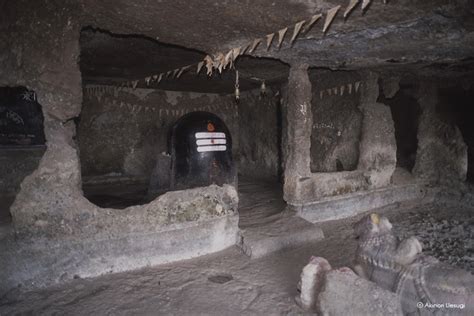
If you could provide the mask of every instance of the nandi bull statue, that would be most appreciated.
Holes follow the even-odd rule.
[[[470,273],[441,262],[431,256],[423,255],[421,243],[414,237],[400,241],[391,230],[392,226],[386,217],[381,217],[376,214],[372,214],[362,219],[354,225],[355,235],[358,241],[354,270],[360,276],[374,282],[383,288],[398,294],[404,315],[474,315],[474,276]]]

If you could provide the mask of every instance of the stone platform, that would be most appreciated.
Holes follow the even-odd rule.
[[[376,208],[385,207],[392,205],[396,206],[398,203],[415,200],[419,202],[432,199],[431,193],[424,184],[406,184],[402,185],[394,185],[384,188],[369,191],[365,191],[334,197],[325,198],[315,202],[298,205],[293,205],[290,207],[296,209],[298,216],[312,223],[341,219],[357,215]]]

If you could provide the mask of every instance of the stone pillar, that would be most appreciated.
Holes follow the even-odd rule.
[[[358,169],[363,171],[370,188],[377,188],[386,186],[390,184],[391,178],[396,167],[396,145],[394,121],[393,121],[390,108],[383,104],[376,102],[379,94],[378,76],[374,73],[369,72],[365,75],[365,79],[361,88],[361,95],[360,108],[364,117],[363,121]]]
[[[466,180],[468,162],[467,147],[463,140],[462,134],[457,126],[443,121],[436,111],[436,106],[438,102],[438,94],[437,87],[431,83],[425,83],[420,86],[417,98],[420,105],[421,111],[417,136],[418,140],[418,145],[416,161],[412,172],[417,177],[431,183],[448,183]]]
[[[0,53],[0,69],[8,69],[12,72],[0,72],[0,85],[23,85],[36,92],[44,114],[44,130],[47,142],[47,149],[39,164],[38,169],[24,179],[11,210],[14,228],[19,235],[27,237],[50,237],[57,233],[69,234],[76,223],[72,215],[75,210],[93,207],[82,195],[80,165],[76,145],[74,140],[75,126],[71,119],[79,115],[82,103],[82,83],[78,60],[80,52],[79,39],[81,24],[77,17],[81,15],[81,7],[77,5],[66,6],[52,2],[45,3],[41,1],[35,2],[25,11],[24,0],[7,4],[12,13],[8,32],[0,35],[0,42],[8,35],[14,50]],[[37,13],[33,18],[29,12],[33,11]],[[38,38],[43,39],[39,45]]]
[[[285,153],[285,165],[284,198],[287,202],[296,201],[298,194],[298,184],[301,178],[310,176],[310,158],[312,122],[311,101],[312,96],[311,85],[309,78],[307,64],[293,64],[290,69],[286,100],[287,113],[286,136],[287,147]]]

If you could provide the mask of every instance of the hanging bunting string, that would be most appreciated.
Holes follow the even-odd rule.
[[[207,75],[211,77],[216,70],[220,73],[227,68],[229,69],[233,68],[236,60],[240,55],[247,54],[252,54],[262,42],[266,43],[265,50],[269,50],[276,34],[278,36],[277,48],[280,49],[283,41],[287,32],[290,27],[286,27],[276,32],[268,34],[262,38],[258,38],[251,41],[245,45],[231,49],[225,54],[221,52],[214,55],[206,55],[203,60],[196,63],[174,69],[161,73],[148,76],[144,78],[130,81],[126,81],[121,84],[119,88],[131,88],[136,89],[139,83],[143,81],[147,87],[151,84],[159,84],[163,78],[176,79],[180,78],[182,74],[192,68],[196,67],[196,74],[199,74],[205,65]],[[300,33],[307,33],[313,26],[323,15],[323,13],[312,15],[309,19],[299,21],[293,27],[293,32],[289,43],[291,48]],[[360,2],[362,11],[366,10],[373,0],[349,0],[343,15],[345,20]],[[326,33],[342,6],[338,5],[326,11],[326,18],[322,30],[324,34]],[[387,0],[382,0],[383,4],[387,4]]]
[[[138,114],[155,113],[160,116],[180,117],[186,113],[199,110],[215,112],[217,113],[224,108],[225,109],[230,110],[234,109],[234,112],[237,113],[234,103],[227,99],[226,103],[222,106],[200,106],[196,108],[178,106],[178,108],[174,107],[169,107],[164,109],[142,103],[128,102],[123,101],[123,100],[117,92],[116,87],[112,86],[98,85],[85,85],[84,90],[84,96],[90,100],[94,98],[96,99],[107,107],[116,110],[126,111],[132,114]],[[133,92],[130,87],[128,92]]]

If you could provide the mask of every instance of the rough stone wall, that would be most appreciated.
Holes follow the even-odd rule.
[[[215,94],[209,94],[142,89],[124,89],[119,91],[110,86],[87,85],[85,89],[84,102],[78,129],[78,135],[82,172],[83,176],[91,176],[104,175],[109,173],[149,177],[160,154],[168,151],[168,139],[170,127],[184,114],[194,111],[205,111],[213,113],[222,118],[230,130],[233,141],[233,152],[238,154],[239,142],[237,108],[235,102],[231,96],[222,96]]]
[[[92,240],[120,238],[129,234],[133,234],[159,231],[160,227],[164,227],[185,222],[200,221],[217,217],[236,214],[237,192],[232,186],[226,185],[222,188],[215,185],[209,187],[180,191],[169,192],[143,206],[132,206],[125,209],[108,209],[90,208],[86,210],[76,210],[62,214],[50,214],[43,212],[36,214],[26,213],[16,214],[15,220],[15,227],[18,232],[17,236],[21,238],[34,237],[36,242],[41,241],[47,243],[51,240],[66,242],[70,241],[77,242],[78,238],[87,238]],[[62,201],[53,201],[53,204],[68,203],[67,198]]]
[[[354,72],[335,72],[319,73],[314,71],[310,76],[313,88],[312,103],[313,127],[311,137],[311,172],[320,172],[351,171],[357,168],[359,156],[359,143],[362,125],[362,114],[358,108],[360,101],[360,76]]]
[[[429,83],[425,83],[420,86],[418,93],[418,99],[421,109],[420,122],[418,132],[418,147],[416,160],[413,172],[417,177],[430,182],[448,184],[466,180],[468,160],[467,151],[467,147],[463,140],[462,134],[457,126],[443,121],[436,109],[438,101],[438,91],[436,85]]]
[[[278,178],[280,167],[281,125],[281,115],[279,107],[279,96],[274,96],[274,91],[268,91],[267,95],[263,96],[260,95],[260,89],[243,93],[238,106],[239,116],[239,173],[244,176],[264,178]]]

